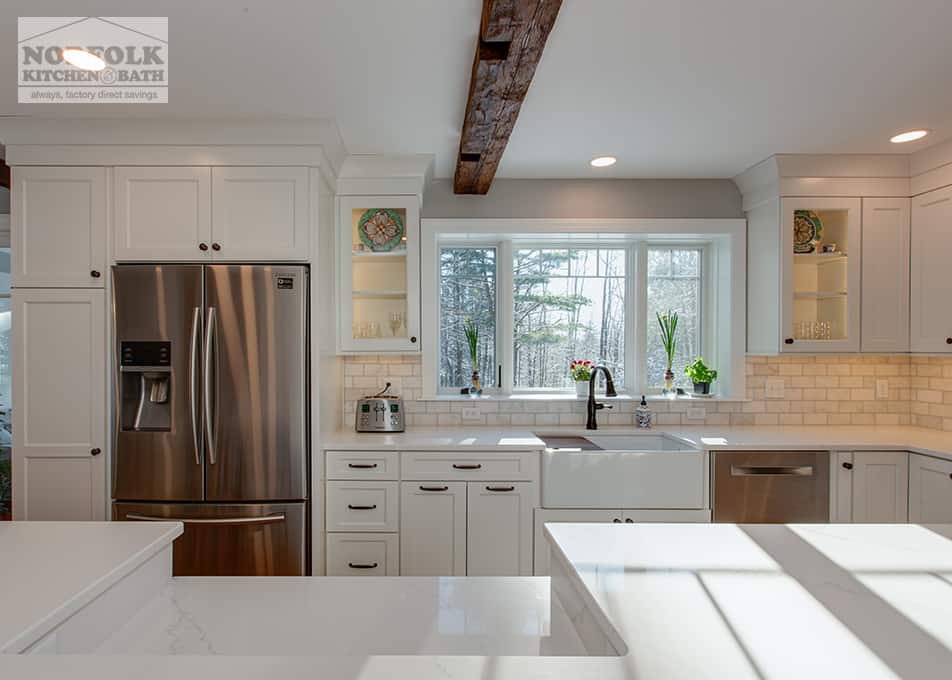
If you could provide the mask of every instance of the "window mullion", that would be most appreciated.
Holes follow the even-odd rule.
[[[496,269],[497,293],[496,303],[497,353],[497,372],[501,368],[501,379],[497,389],[503,394],[511,394],[513,390],[513,376],[514,372],[513,359],[514,331],[513,327],[514,315],[514,293],[513,250],[511,241],[505,240],[498,244]]]
[[[634,337],[631,351],[634,358],[634,374],[631,381],[631,386],[637,387],[635,391],[643,394],[648,392],[647,359],[647,255],[648,246],[646,242],[642,241],[634,245],[633,252],[634,266],[631,281],[632,294],[630,298],[633,302],[632,326]]]

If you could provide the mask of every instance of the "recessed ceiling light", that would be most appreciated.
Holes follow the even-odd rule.
[[[928,134],[928,130],[919,129],[901,133],[894,136],[889,140],[893,143],[904,143],[918,140],[924,137]]]
[[[590,161],[590,165],[594,167],[606,167],[614,165],[617,161],[616,157],[608,155],[609,156],[599,156],[594,158]]]
[[[102,71],[105,67],[105,63],[103,59],[97,55],[85,50],[78,48],[64,48],[62,54],[65,61],[74,66],[81,69],[91,71]]]

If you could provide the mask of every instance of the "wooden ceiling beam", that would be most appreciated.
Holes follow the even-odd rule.
[[[479,39],[472,68],[470,88],[464,118],[454,182],[454,191],[458,194],[484,194],[488,192],[542,54],[548,36],[556,19],[563,0],[484,0]]]

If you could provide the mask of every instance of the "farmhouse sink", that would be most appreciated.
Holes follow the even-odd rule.
[[[542,505],[547,508],[606,508],[655,509],[670,508],[699,509],[706,506],[704,493],[707,479],[706,454],[676,438],[666,434],[594,434],[583,437],[537,434],[547,445],[542,462]]]

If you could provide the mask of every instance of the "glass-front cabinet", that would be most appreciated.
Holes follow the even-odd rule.
[[[860,270],[861,200],[857,198],[785,198],[782,202],[782,276],[781,317],[783,337],[781,352],[859,352],[860,314]]]
[[[420,350],[419,232],[420,228],[419,196],[344,196],[339,199],[339,239],[340,351],[345,352],[388,352],[411,353]]]

